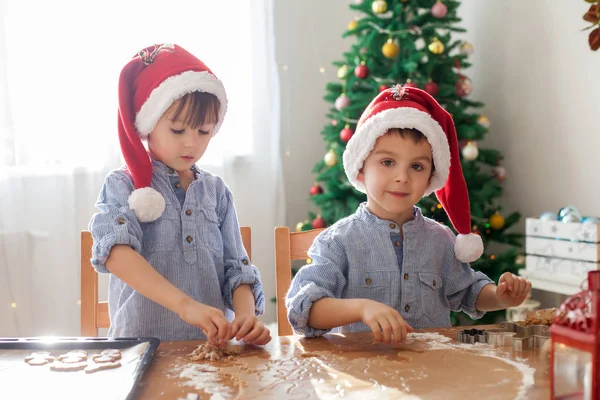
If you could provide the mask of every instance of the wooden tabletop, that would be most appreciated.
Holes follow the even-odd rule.
[[[242,354],[231,360],[191,362],[188,355],[202,342],[162,342],[150,367],[146,372],[138,391],[139,399],[185,399],[188,393],[196,393],[202,399],[220,398],[252,398],[256,399],[295,398],[331,398],[329,390],[337,390],[340,398],[353,398],[353,392],[361,393],[355,398],[366,398],[367,390],[370,398],[374,393],[389,393],[391,398],[397,398],[411,385],[405,385],[408,370],[413,375],[418,368],[420,363],[436,363],[437,359],[418,358],[424,354],[396,350],[393,346],[373,343],[373,336],[369,333],[339,335],[332,334],[310,339],[296,336],[274,337],[265,348],[247,346]],[[550,398],[549,356],[537,350],[518,352],[503,346],[497,350],[503,357],[523,363],[535,369],[533,386],[527,387],[525,398],[533,400]],[[458,398],[454,391],[462,391],[477,377],[461,375],[470,373],[459,371],[473,362],[463,360],[461,365],[460,351],[449,356],[456,365],[452,372],[465,379],[464,384],[457,382],[455,390],[447,385],[444,394],[430,383],[435,379],[432,374],[428,384],[431,388],[418,388],[420,398]],[[422,330],[417,332],[436,332],[455,341],[458,327],[447,329]],[[503,380],[514,380],[506,384],[516,388],[522,384],[512,370]],[[489,394],[486,399],[501,398],[496,389],[489,384]],[[365,367],[362,375],[351,372],[357,370],[356,362],[362,362]],[[412,366],[410,370],[399,368],[401,362]],[[477,326],[478,329],[494,328],[498,326]],[[383,368],[375,369],[375,359]],[[331,357],[319,357],[325,352]],[[377,394],[378,399],[388,398]]]

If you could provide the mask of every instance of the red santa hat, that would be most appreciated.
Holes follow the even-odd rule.
[[[374,147],[377,139],[391,129],[413,128],[419,130],[427,139],[431,147],[435,169],[425,195],[435,192],[436,196],[446,212],[455,229],[459,234],[455,243],[455,253],[458,260],[465,262],[471,262],[477,260],[483,252],[483,244],[480,236],[471,232],[470,205],[466,183],[463,175],[456,131],[452,117],[435,99],[426,92],[417,88],[397,85],[383,91],[367,106],[358,123],[356,131],[348,143],[343,155],[344,169],[349,180],[357,190],[366,193],[365,185],[357,179],[364,162]]]
[[[135,190],[128,199],[128,204],[141,222],[150,222],[159,218],[165,210],[165,201],[161,194],[151,187],[152,175],[152,165],[150,157],[142,142],[155,127],[157,122],[168,108],[177,100],[190,92],[204,92],[214,94],[220,102],[218,119],[213,131],[213,135],[217,133],[222,123],[227,107],[227,98],[223,84],[203,62],[178,45],[166,44],[158,44],[146,48],[137,53],[122,70],[120,75],[118,93],[119,103],[118,128],[120,144],[127,166],[133,178]]]

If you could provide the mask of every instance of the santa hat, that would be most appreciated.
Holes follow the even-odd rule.
[[[159,218],[165,210],[165,201],[161,194],[151,187],[152,175],[152,165],[150,157],[142,142],[155,127],[157,122],[168,108],[177,100],[191,92],[205,92],[215,95],[220,103],[218,119],[213,131],[213,135],[217,133],[222,123],[227,107],[227,98],[223,84],[203,62],[179,46],[170,44],[158,44],[146,48],[137,53],[121,72],[118,91],[119,104],[118,127],[120,146],[128,168],[133,178],[135,189],[128,199],[128,204],[141,222],[150,222]]]
[[[367,106],[358,123],[356,131],[348,143],[343,155],[344,169],[349,180],[357,190],[366,193],[365,185],[357,179],[364,162],[374,147],[377,139],[391,129],[413,128],[419,130],[427,139],[431,146],[435,169],[425,195],[434,192],[456,230],[459,234],[455,243],[455,253],[458,260],[465,262],[472,262],[479,258],[483,252],[483,244],[479,235],[471,233],[470,207],[466,183],[463,175],[457,137],[452,117],[435,99],[426,92],[417,88],[397,85],[383,91]]]

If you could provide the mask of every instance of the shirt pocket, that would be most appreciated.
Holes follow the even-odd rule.
[[[214,210],[206,209],[202,209],[200,215],[201,216],[200,227],[202,242],[216,257],[223,257],[223,242],[220,227],[219,218]]]
[[[370,271],[357,274],[350,279],[350,283],[348,287],[347,294],[347,298],[363,298],[373,300],[385,304],[389,306],[391,297],[391,284],[392,276],[390,271]]]
[[[142,247],[151,253],[156,252],[172,251],[176,245],[177,239],[181,236],[179,232],[180,217],[177,211],[172,206],[167,204],[165,210],[159,219],[151,222],[140,224],[142,229],[143,237],[142,241],[143,243]]]
[[[439,319],[438,315],[444,314],[445,308],[441,300],[442,293],[444,292],[440,290],[443,285],[442,277],[440,275],[433,273],[419,273],[421,300],[424,314],[434,322]]]

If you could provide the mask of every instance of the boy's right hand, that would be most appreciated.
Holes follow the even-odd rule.
[[[198,302],[191,299],[185,301],[181,308],[179,315],[184,321],[192,325],[197,326],[202,329],[202,330],[210,341],[222,343],[227,340],[228,333],[230,328],[230,323],[225,317],[223,312],[218,309]]]
[[[414,329],[410,326],[407,323],[396,310],[384,304],[371,300],[365,299],[361,308],[361,318],[364,323],[370,327],[375,337],[375,341],[389,344],[393,343],[396,344],[404,342],[408,332],[414,332]]]

